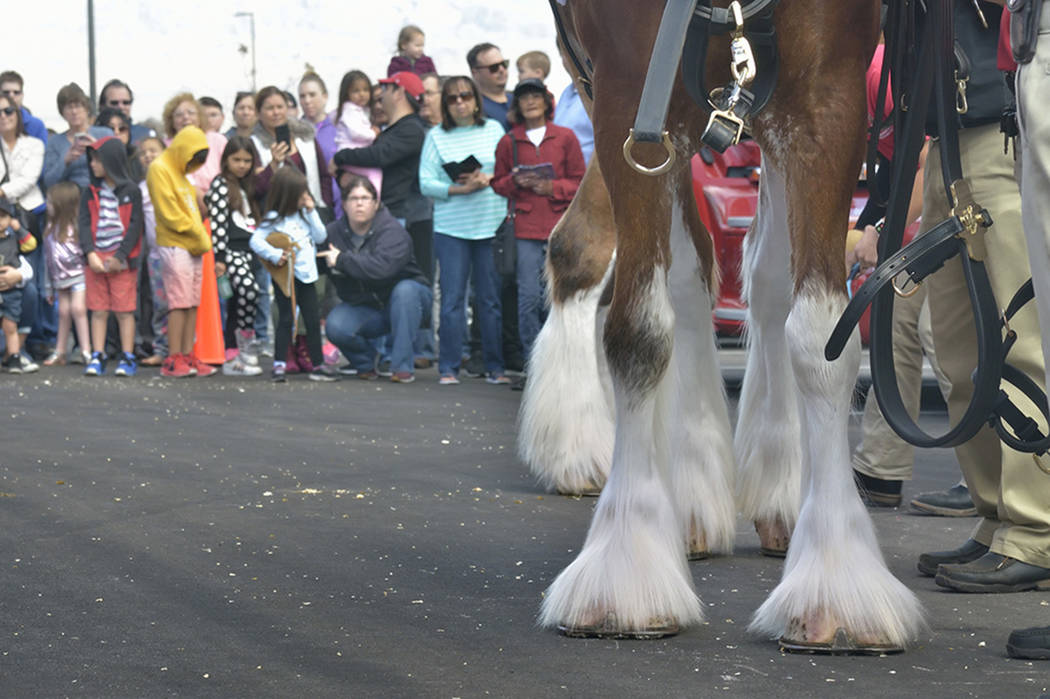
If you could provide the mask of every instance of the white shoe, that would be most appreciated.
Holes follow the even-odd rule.
[[[232,376],[256,376],[262,374],[263,370],[258,366],[251,366],[242,361],[239,356],[224,363],[222,369],[223,375]]]

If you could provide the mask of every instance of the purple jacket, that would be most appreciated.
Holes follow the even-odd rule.
[[[387,70],[387,78],[398,72],[411,72],[421,76],[427,73],[437,73],[437,70],[431,58],[425,55],[423,55],[414,62],[406,56],[396,55],[391,60]]]

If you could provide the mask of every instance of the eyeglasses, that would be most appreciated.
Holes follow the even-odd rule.
[[[351,196],[347,197],[347,201],[355,204],[360,203],[366,203],[374,201],[376,197],[368,196]]]
[[[176,118],[183,118],[196,117],[198,113],[193,109],[189,110],[181,110],[174,112],[172,116]]]
[[[20,95],[24,92],[20,89],[9,89],[0,91],[3,95],[11,97]]]
[[[117,126],[112,127],[112,130],[116,133],[124,133],[129,130],[127,126],[122,124]]]
[[[16,108],[11,106],[0,108],[0,113],[1,113],[7,116],[12,116],[17,112]]]
[[[503,61],[486,66],[476,66],[474,70],[482,71],[487,69],[490,73],[495,74],[499,72],[502,69],[506,70],[509,65],[509,60],[505,59]]]
[[[463,91],[456,93],[452,93],[445,96],[445,102],[450,105],[461,101],[466,102],[474,99],[474,95],[472,91]]]
[[[132,105],[132,100],[128,99],[129,100],[108,100],[107,103],[109,107],[128,106]]]

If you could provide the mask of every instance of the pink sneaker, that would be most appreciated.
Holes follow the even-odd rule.
[[[218,370],[214,367],[203,362],[194,354],[191,353],[188,357],[188,362],[190,367],[198,377],[206,377],[214,375]]]

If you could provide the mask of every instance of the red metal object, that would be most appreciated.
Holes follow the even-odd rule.
[[[741,269],[743,240],[757,210],[758,182],[761,160],[759,148],[753,141],[746,141],[728,149],[722,154],[706,149],[692,158],[691,162],[694,193],[700,217],[713,239],[720,279],[719,292],[713,315],[716,332],[723,336],[740,336],[743,329],[747,309],[741,298]]]
[[[706,148],[692,158],[691,163],[694,193],[700,217],[713,239],[720,279],[719,292],[713,313],[713,319],[716,332],[721,337],[737,337],[742,334],[746,315],[746,305],[742,299],[742,256],[743,240],[756,214],[758,198],[758,184],[761,168],[761,158],[759,146],[752,141],[744,141],[720,154]],[[850,225],[854,223],[868,201],[866,186],[860,182],[851,202]],[[867,313],[862,322],[862,339],[867,344]],[[859,277],[861,284],[867,276]]]

